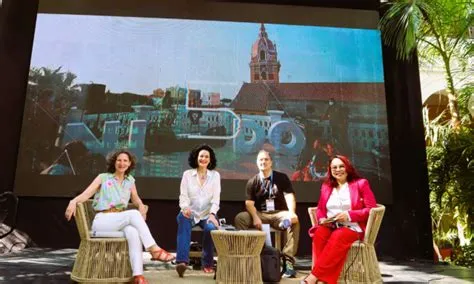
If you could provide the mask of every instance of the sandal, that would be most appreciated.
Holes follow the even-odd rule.
[[[204,273],[208,274],[213,273],[215,272],[213,267],[203,267],[203,269]]]
[[[311,283],[307,280],[308,278],[311,274],[307,275],[307,276],[303,278],[304,279],[300,281],[300,284],[307,284]],[[320,283],[316,278],[316,282],[315,282],[316,284]]]
[[[175,256],[171,254],[165,250],[161,248],[158,249],[150,252],[152,256],[151,260],[154,261],[156,261],[169,262],[175,259]]]
[[[137,284],[148,284],[148,281],[145,279],[143,275],[136,275],[138,276],[134,276],[134,282],[132,283]]]

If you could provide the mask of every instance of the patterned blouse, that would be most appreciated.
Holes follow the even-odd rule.
[[[99,189],[94,196],[93,204],[92,204],[95,211],[100,211],[109,209],[113,207],[120,209],[126,209],[130,200],[131,190],[136,180],[129,174],[123,181],[121,185],[113,173],[103,173],[99,175],[101,181],[101,185]]]

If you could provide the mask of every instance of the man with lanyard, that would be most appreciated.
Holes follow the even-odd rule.
[[[288,278],[294,278],[296,273],[293,267],[294,261],[294,257],[297,251],[299,238],[300,225],[295,211],[296,207],[295,194],[290,181],[287,175],[278,171],[272,170],[272,159],[269,152],[262,150],[258,153],[257,160],[258,174],[248,180],[246,188],[246,199],[245,203],[247,211],[239,213],[235,218],[235,227],[241,230],[245,230],[252,227],[261,230],[263,224],[268,224],[272,227],[279,230],[286,229],[287,233],[286,242],[282,252],[291,259],[287,263],[283,277]]]

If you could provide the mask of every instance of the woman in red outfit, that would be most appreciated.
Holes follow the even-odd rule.
[[[376,201],[369,184],[367,180],[360,177],[346,156],[336,155],[330,159],[328,170],[328,177],[321,187],[321,192],[316,215],[318,223],[308,231],[313,240],[312,246],[313,260],[314,266],[311,272],[302,282],[307,284],[322,283],[336,283],[343,267],[348,252],[353,242],[363,238],[369,214],[371,208],[376,207]],[[326,222],[334,219],[334,222]]]

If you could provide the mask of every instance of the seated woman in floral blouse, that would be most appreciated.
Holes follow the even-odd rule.
[[[153,238],[145,221],[146,217],[146,208],[139,196],[135,184],[135,179],[130,175],[130,171],[134,169],[135,165],[135,158],[128,150],[120,150],[108,156],[108,166],[107,173],[99,174],[89,186],[79,195],[70,201],[65,213],[66,220],[70,220],[75,214],[77,203],[84,202],[94,195],[93,203],[93,207],[97,214],[96,214],[92,224],[92,229],[99,232],[122,231],[125,235],[128,242],[130,259],[135,284],[144,284],[148,283],[143,276],[142,245],[152,256],[152,260],[156,260],[168,262],[174,259],[174,256],[158,246]],[[130,199],[134,205],[138,207],[138,210],[126,210]]]

